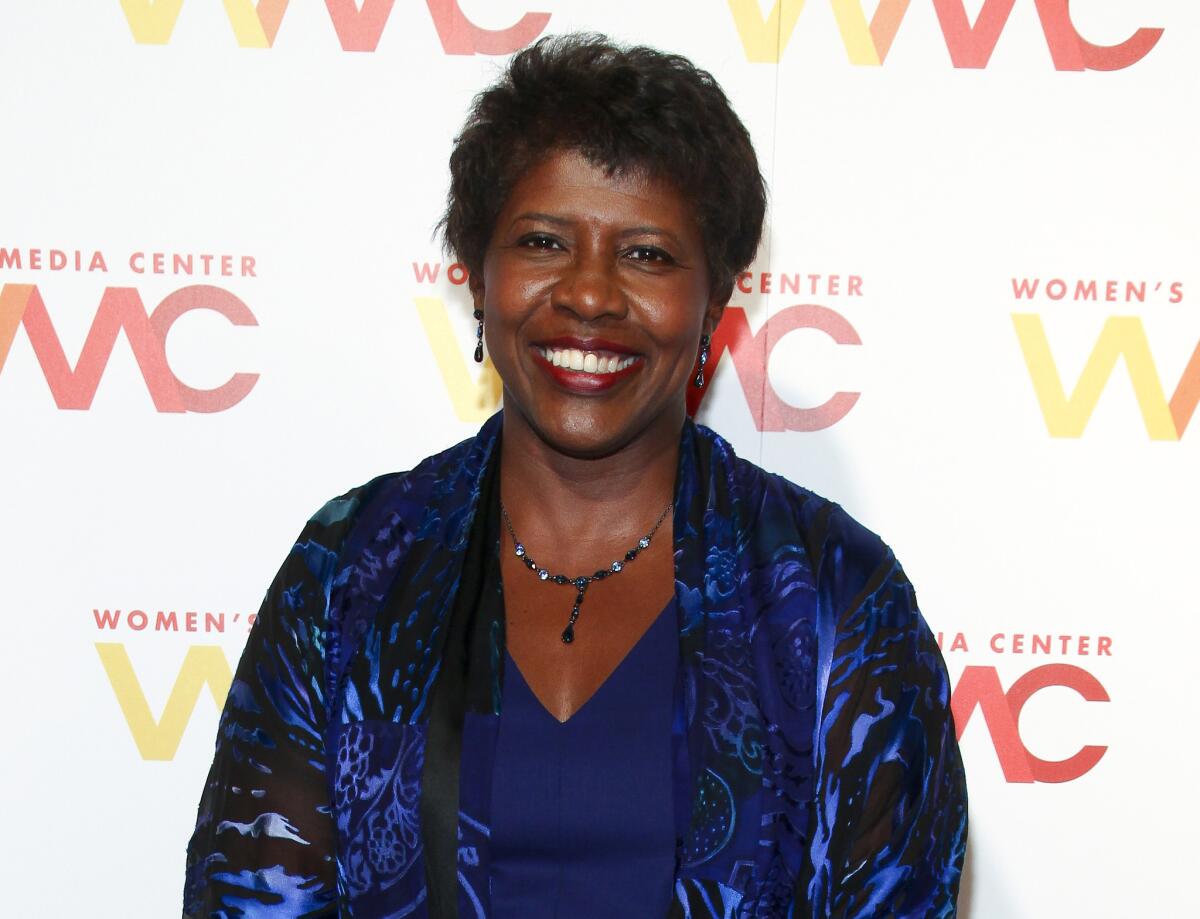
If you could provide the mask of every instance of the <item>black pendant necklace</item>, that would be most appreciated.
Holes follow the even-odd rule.
[[[614,560],[607,569],[600,569],[592,574],[572,577],[562,574],[554,574],[539,566],[528,554],[525,547],[517,537],[508,514],[501,501],[500,508],[505,524],[514,544],[514,553],[540,580],[560,585],[571,585],[577,592],[568,623],[561,636],[564,643],[569,644],[574,641],[574,628],[587,588],[591,583],[621,572],[627,564],[635,560],[639,553],[649,547],[653,537],[674,505],[668,504],[648,533],[639,540],[635,546],[625,553],[623,560]]]

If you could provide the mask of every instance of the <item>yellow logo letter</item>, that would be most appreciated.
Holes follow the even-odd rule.
[[[729,5],[748,61],[759,63],[777,63],[788,43],[797,20],[806,0],[776,0],[769,15],[763,19],[758,0],[729,0]]]
[[[1166,399],[1140,318],[1132,316],[1108,317],[1071,396],[1067,397],[1055,364],[1040,317],[1035,314],[1012,314],[1013,323],[1049,433],[1054,437],[1075,438],[1081,437],[1119,357],[1123,356],[1148,434],[1154,440],[1178,441],[1179,434]]]
[[[859,0],[831,0],[832,9],[850,62],[855,65],[879,66],[886,56],[911,0],[881,0],[869,26]],[[764,21],[758,0],[729,0],[729,5],[748,60],[752,62],[777,63],[788,44],[806,0],[777,0]]]
[[[445,306],[439,298],[417,297],[415,301],[420,319],[457,417],[463,422],[476,423],[483,421],[498,409],[501,396],[501,383],[489,358],[485,358],[477,378],[473,380],[459,349],[456,337],[448,319]]]
[[[97,651],[140,754],[144,760],[168,761],[173,759],[202,690],[206,684],[218,708],[223,705],[232,681],[232,673],[223,650],[216,645],[196,645],[189,648],[159,720],[155,721],[124,645],[119,643],[95,643]]]
[[[268,48],[272,45],[289,0],[259,0],[257,6],[250,0],[224,0],[224,6],[239,45],[243,47]],[[120,0],[136,43],[145,44],[165,44],[169,41],[181,10],[183,0]]]
[[[121,0],[121,5],[133,34],[135,42],[142,44],[165,44],[169,41],[180,12],[183,0]]]

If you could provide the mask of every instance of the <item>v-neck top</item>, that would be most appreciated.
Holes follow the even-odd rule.
[[[501,711],[493,773],[491,844],[491,897],[494,919],[610,919],[614,916],[666,916],[670,900],[675,856],[675,818],[672,793],[671,746],[672,702],[678,656],[678,633],[673,599],[596,691],[566,722],[559,722],[534,695],[510,654],[506,652]]]

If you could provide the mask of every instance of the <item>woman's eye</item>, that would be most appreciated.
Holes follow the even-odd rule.
[[[524,247],[542,250],[551,250],[559,247],[559,243],[554,237],[544,234],[531,234],[522,238],[519,244]]]
[[[674,261],[669,254],[663,250],[652,246],[640,246],[630,249],[626,254],[635,261],[647,264],[669,264]]]

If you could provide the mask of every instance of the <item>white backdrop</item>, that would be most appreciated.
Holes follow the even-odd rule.
[[[719,77],[752,133],[773,193],[769,234],[722,327],[760,336],[724,352],[700,415],[750,458],[840,502],[893,546],[910,575],[951,670],[971,798],[971,838],[962,914],[972,918],[1177,916],[1190,909],[1196,823],[1193,657],[1200,606],[1194,584],[1200,434],[1186,431],[1200,391],[1198,7],[1176,0],[882,0],[702,0],[648,4],[641,0],[365,0],[107,0],[6,3],[0,26],[0,367],[4,588],[0,686],[11,707],[0,785],[7,916],[178,916],[184,856],[228,678],[262,593],[306,517],[326,498],[466,437],[497,404],[494,378],[476,374],[468,299],[430,234],[442,206],[451,141],[472,95],[496,74],[505,54],[545,33],[587,28],[685,53]]]

